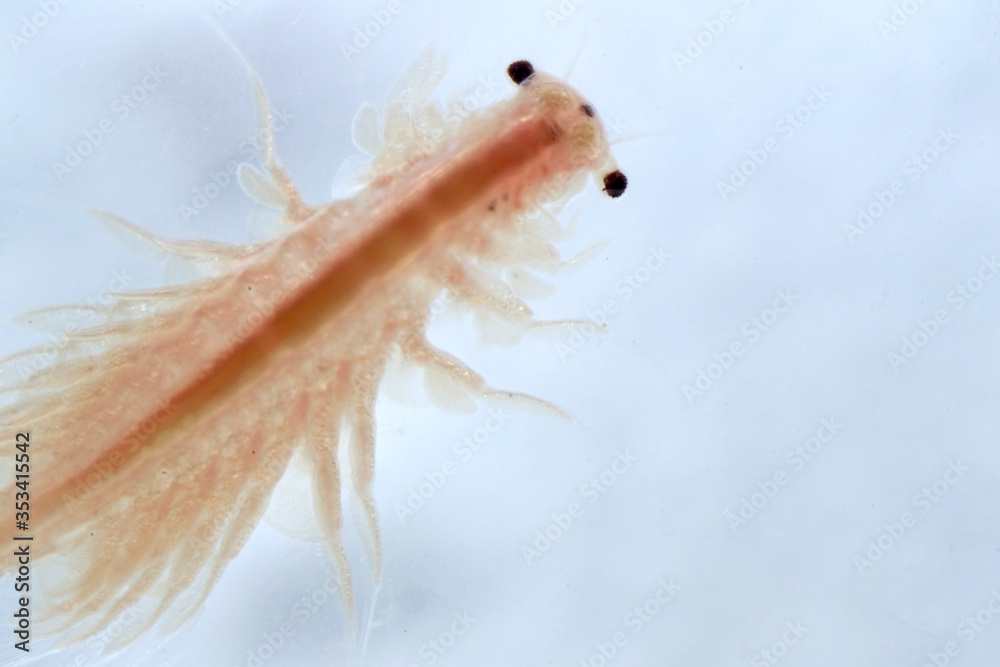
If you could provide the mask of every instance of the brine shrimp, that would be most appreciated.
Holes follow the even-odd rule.
[[[244,190],[283,221],[281,232],[266,242],[244,245],[164,239],[110,213],[97,214],[108,226],[192,263],[201,273],[191,282],[155,289],[115,293],[107,305],[80,307],[97,317],[94,327],[69,333],[54,363],[0,388],[4,438],[30,433],[30,548],[41,591],[32,590],[33,630],[52,633],[65,644],[86,640],[126,613],[134,620],[118,641],[123,646],[154,627],[165,633],[177,629],[199,607],[256,526],[294,455],[307,462],[315,515],[336,568],[345,614],[353,631],[354,601],[351,575],[342,541],[341,483],[345,477],[363,515],[373,578],[381,577],[381,545],[373,492],[376,397],[392,355],[422,370],[428,395],[445,408],[477,400],[502,401],[561,415],[559,409],[529,395],[495,389],[462,361],[429,343],[426,333],[432,302],[446,291],[472,312],[483,330],[524,332],[541,326],[524,299],[543,283],[536,274],[551,272],[565,264],[554,244],[566,231],[552,211],[578,192],[590,175],[609,197],[622,196],[627,182],[610,155],[604,130],[592,105],[567,84],[518,60],[507,69],[517,94],[456,119],[429,97],[443,74],[443,62],[428,50],[407,70],[381,114],[365,106],[353,123],[354,142],[371,156],[356,195],[320,205],[307,204],[276,157],[271,113],[262,86],[254,79],[263,169],[242,164],[237,175]],[[39,310],[20,319],[36,326],[58,321],[75,307]],[[39,348],[8,357],[0,367],[21,367],[44,353]],[[0,478],[4,498],[14,497],[14,477]],[[14,512],[6,505],[6,525],[15,525]],[[16,572],[16,564],[7,561],[2,574]]]

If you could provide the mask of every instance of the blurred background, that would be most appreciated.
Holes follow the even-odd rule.
[[[540,395],[575,416],[572,422],[484,406],[474,414],[445,414],[425,402],[379,401],[376,490],[384,541],[384,584],[374,592],[362,541],[350,526],[345,540],[355,569],[364,642],[350,637],[323,549],[262,523],[196,618],[173,637],[150,635],[121,655],[104,657],[99,650],[121,627],[83,646],[28,660],[5,638],[0,663],[35,665],[582,665],[987,665],[1000,653],[1000,500],[997,445],[1000,278],[998,79],[1000,3],[993,1],[854,0],[806,3],[718,0],[705,3],[575,0],[478,4],[384,0],[338,3],[254,0],[88,4],[49,0],[7,3],[0,11],[5,44],[0,47],[0,320],[41,306],[105,300],[108,290],[147,287],[178,279],[163,261],[131,252],[89,216],[86,209],[106,209],[167,237],[247,242],[267,233],[240,187],[223,177],[228,163],[253,159],[254,104],[248,66],[260,75],[276,113],[278,156],[310,202],[329,200],[340,166],[354,154],[350,123],[361,103],[380,104],[397,76],[430,44],[451,62],[438,94],[473,111],[514,92],[504,68],[518,58],[571,80],[603,118],[630,189],[617,201],[589,186],[563,213],[579,216],[576,234],[560,246],[568,257],[598,241],[608,245],[576,271],[554,276],[555,294],[531,304],[539,316],[606,323],[499,347],[480,341],[467,314],[449,309],[432,324],[431,338],[481,372],[494,386]],[[56,340],[8,323],[0,328],[0,355]],[[0,603],[13,606],[12,586],[4,582]]]

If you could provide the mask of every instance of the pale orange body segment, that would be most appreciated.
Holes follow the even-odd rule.
[[[381,554],[371,485],[374,472],[374,402],[392,349],[425,370],[431,390],[542,403],[529,397],[490,389],[479,375],[425,340],[430,302],[446,288],[479,314],[525,329],[533,324],[530,309],[503,278],[510,270],[551,270],[559,265],[558,254],[548,241],[560,228],[551,217],[523,215],[553,181],[567,186],[563,199],[574,193],[586,173],[614,173],[602,127],[585,101],[566,84],[538,72],[522,81],[517,94],[449,128],[432,155],[400,150],[407,136],[374,155],[368,188],[351,199],[316,207],[305,206],[268,145],[263,154],[267,178],[248,170],[240,175],[245,187],[267,201],[280,200],[290,231],[259,246],[171,246],[218,275],[178,287],[124,295],[102,315],[106,323],[78,335],[61,361],[6,389],[10,406],[1,422],[5,432],[32,432],[32,522],[35,558],[52,559],[63,584],[46,595],[50,630],[68,630],[69,641],[82,639],[143,602],[148,603],[122,641],[129,641],[163,618],[169,631],[199,606],[222,570],[245,543],[296,449],[303,448],[310,465],[315,512],[337,564],[349,619],[353,602],[346,558],[340,545],[341,514],[338,446],[342,425],[348,429],[351,483],[368,519],[376,577]],[[411,119],[420,128],[440,119],[439,107],[425,99],[433,85],[434,64],[425,58],[408,93]],[[615,196],[625,188],[622,180],[606,187]],[[262,116],[270,122],[261,94]]]

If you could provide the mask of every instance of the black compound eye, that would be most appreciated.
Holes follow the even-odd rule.
[[[604,189],[608,196],[615,198],[619,197],[625,192],[627,184],[627,178],[621,171],[616,170],[607,174],[603,177]]]
[[[531,63],[525,60],[521,60],[513,63],[507,68],[507,73],[513,82],[520,85],[533,75],[535,70]]]
[[[588,104],[582,104],[579,109],[589,117],[594,117],[595,113],[593,107]]]

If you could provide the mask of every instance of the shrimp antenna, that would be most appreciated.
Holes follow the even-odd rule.
[[[587,28],[585,25],[584,30],[584,35],[575,55],[568,69],[562,78],[564,81],[569,82],[571,74],[583,52],[586,41],[587,33],[586,35]]]
[[[619,137],[608,141],[608,146],[613,146],[638,139],[654,137],[665,137],[671,140],[675,140],[676,136],[671,136],[667,137],[665,132],[661,131],[651,131]]]
[[[236,57],[238,61],[243,67],[250,78],[256,78],[256,73],[249,60],[240,48],[233,40],[229,32],[219,20],[209,14],[207,7],[203,6],[198,8],[203,20]]]

